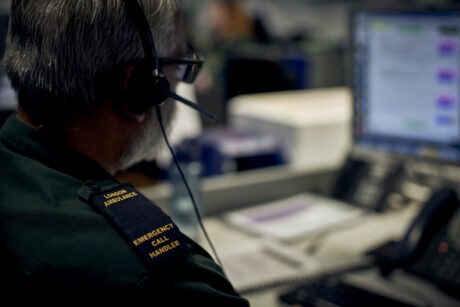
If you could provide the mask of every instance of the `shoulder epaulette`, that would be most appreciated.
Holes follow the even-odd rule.
[[[185,238],[171,218],[139,192],[131,184],[123,184],[116,187],[99,191],[93,187],[93,191],[89,197],[89,202],[95,210],[99,212],[108,219],[108,220],[127,241],[149,267],[153,268],[164,262],[172,259],[181,254],[188,249],[187,243]]]

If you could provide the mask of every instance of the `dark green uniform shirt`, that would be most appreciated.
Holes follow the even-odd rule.
[[[171,262],[148,269],[130,246],[101,214],[97,213],[89,204],[88,197],[94,184],[103,187],[118,186],[118,182],[97,164],[53,139],[26,125],[13,116],[8,119],[0,133],[0,248],[1,260],[2,298],[9,297],[18,302],[38,303],[44,300],[50,304],[63,306],[83,304],[90,305],[175,306],[248,306],[248,302],[238,296],[220,269],[203,249],[187,238],[189,250]]]

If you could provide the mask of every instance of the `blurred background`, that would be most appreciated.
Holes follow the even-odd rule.
[[[241,131],[241,124],[235,130],[229,105],[235,98],[250,94],[309,90],[327,88],[350,87],[351,73],[349,20],[354,11],[365,9],[379,10],[394,9],[456,9],[460,1],[447,0],[228,0],[179,0],[184,16],[187,35],[190,44],[204,56],[205,62],[201,73],[193,86],[180,85],[177,91],[182,95],[195,101],[207,110],[219,116],[220,120],[215,122],[208,120],[181,104],[170,140],[185,159],[197,159],[205,162],[203,174],[207,176],[288,163],[292,158],[286,152],[284,141],[272,135],[262,135],[261,131]],[[167,178],[171,161],[169,153],[164,149],[156,161],[138,165],[120,175],[120,179],[132,180],[138,185],[146,185]],[[0,123],[16,108],[16,98],[5,77],[0,73]],[[3,56],[4,42],[8,21],[10,0],[0,0],[0,55]],[[247,154],[248,145],[267,149],[258,155]],[[222,151],[221,142],[232,148],[232,153]],[[125,177],[134,173],[135,177]],[[224,157],[233,156],[229,160]]]
[[[385,1],[371,0],[213,0],[201,0],[195,1],[181,0],[187,27],[187,33],[191,43],[203,54],[206,60],[203,72],[196,85],[197,98],[201,105],[223,118],[225,123],[227,118],[226,107],[228,100],[237,95],[251,93],[298,89],[307,89],[347,85],[348,73],[349,22],[351,13],[356,10],[365,9],[383,10],[388,9],[426,9],[430,7],[456,7],[456,1],[444,0],[389,0]]]

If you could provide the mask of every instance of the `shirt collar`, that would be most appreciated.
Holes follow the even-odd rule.
[[[92,160],[70,148],[61,141],[31,127],[21,121],[13,115],[9,117],[0,131],[0,140],[11,150],[47,165],[49,167],[77,178],[83,181],[92,180],[116,180],[98,164]]]

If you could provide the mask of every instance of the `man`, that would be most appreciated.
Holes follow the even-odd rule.
[[[132,110],[133,96],[127,94],[135,71],[144,65],[146,53],[142,45],[135,18],[127,13],[127,0],[12,0],[10,23],[3,65],[18,95],[19,105],[17,113],[6,122],[0,133],[0,161],[2,165],[0,176],[0,243],[3,286],[2,295],[13,299],[15,304],[44,302],[48,305],[66,305],[89,304],[107,305],[147,303],[151,306],[247,306],[248,302],[238,296],[220,269],[203,249],[180,233],[171,219],[151,204],[131,186],[118,183],[113,177],[116,172],[153,155],[161,136],[156,112],[160,110],[166,125],[174,113],[174,101],[166,100],[157,109],[152,106],[144,110]],[[180,13],[175,0],[141,0],[141,5],[152,32],[159,58],[182,58],[187,53]],[[162,65],[162,70],[173,90],[177,82],[175,75],[178,65]]]

